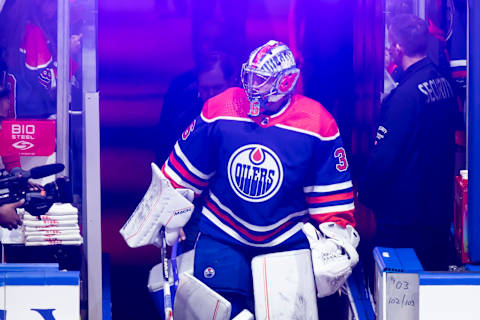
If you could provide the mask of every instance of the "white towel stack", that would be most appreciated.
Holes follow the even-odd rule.
[[[51,207],[47,213],[38,217],[33,216],[26,212],[25,213],[23,219],[23,228],[25,243],[26,246],[62,245],[79,245],[83,243],[83,239],[80,233],[78,222],[78,209],[67,203],[63,204],[57,203]]]

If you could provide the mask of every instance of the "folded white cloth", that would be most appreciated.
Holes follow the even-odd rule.
[[[64,241],[73,241],[82,240],[82,238],[78,233],[77,235],[73,234],[74,235],[52,235],[32,236],[26,236],[26,242],[47,241],[61,240]]]
[[[61,215],[74,214],[78,214],[78,209],[71,204],[69,203],[56,203],[52,205],[47,214],[53,216]]]
[[[39,231],[46,230],[44,231],[53,230],[62,230],[60,231],[67,230],[80,230],[78,224],[70,227],[68,226],[60,226],[56,225],[48,226],[50,225],[30,226],[25,226],[25,223],[22,227],[25,232],[32,231]]]
[[[78,221],[76,220],[60,220],[62,221],[56,220],[52,220],[46,221],[42,220],[32,221],[28,220],[24,220],[23,223],[26,227],[35,227],[39,226],[41,227],[50,226],[54,226],[73,227],[78,226]]]
[[[81,245],[83,242],[83,240],[76,240],[72,241],[68,240],[57,240],[49,239],[51,240],[41,241],[29,241],[25,242],[25,245],[28,246],[38,246],[57,245]]]
[[[32,231],[24,232],[24,234],[26,237],[31,236],[45,236],[64,235],[80,235],[79,230],[48,230],[44,231]]]
[[[56,216],[44,215],[38,216],[40,217],[33,216],[29,214],[25,214],[23,218],[24,220],[33,221],[41,221],[39,220],[48,221],[57,221],[70,220],[74,220],[78,221],[78,215],[76,214],[60,215]]]

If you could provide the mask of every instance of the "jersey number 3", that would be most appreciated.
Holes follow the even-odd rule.
[[[342,147],[338,148],[337,148],[334,153],[334,157],[337,158],[338,162],[336,165],[336,169],[341,172],[345,171],[348,167],[348,163],[346,157],[345,149]]]
[[[196,120],[193,120],[193,121],[182,134],[182,140],[186,140],[190,134],[194,129],[195,128]]]

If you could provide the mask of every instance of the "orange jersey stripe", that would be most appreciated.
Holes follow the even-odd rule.
[[[307,203],[312,204],[324,203],[329,202],[342,200],[346,200],[353,199],[353,192],[346,192],[348,193],[335,194],[326,196],[314,197],[306,197],[306,199]]]
[[[354,227],[356,226],[356,222],[354,216],[354,210],[347,210],[349,211],[339,212],[335,212],[324,214],[310,215],[310,217],[320,224],[324,222],[334,222],[343,227],[344,227],[348,224],[352,225]]]

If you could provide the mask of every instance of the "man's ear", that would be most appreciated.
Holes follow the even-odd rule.
[[[395,49],[403,54],[404,52],[404,48],[398,43],[395,44]]]

